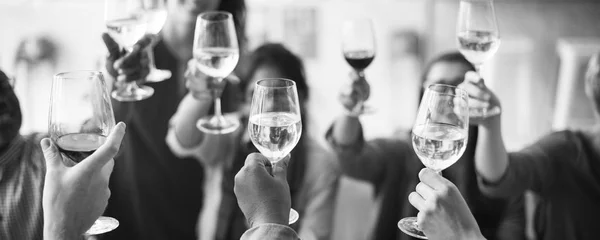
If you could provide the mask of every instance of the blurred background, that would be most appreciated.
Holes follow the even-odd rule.
[[[314,132],[310,133],[320,140],[334,118],[342,112],[337,96],[340,89],[349,80],[348,75],[351,70],[341,54],[341,23],[347,19],[366,17],[372,18],[375,26],[377,50],[375,60],[366,71],[372,92],[368,104],[377,108],[375,112],[362,117],[366,138],[390,136],[398,129],[411,127],[416,114],[421,71],[425,62],[443,52],[456,51],[455,28],[458,10],[458,0],[247,0],[247,34],[250,50],[266,42],[282,42],[304,59],[311,91],[310,119]],[[583,70],[591,54],[600,50],[600,0],[496,0],[495,5],[502,43],[496,55],[483,65],[483,75],[489,86],[498,93],[503,105],[503,134],[509,150],[518,150],[553,129],[574,128],[589,125],[594,116],[583,91]],[[46,131],[48,106],[52,76],[57,72],[86,69],[101,69],[106,52],[100,36],[105,29],[103,18],[103,0],[1,0],[0,5],[0,68],[16,80],[17,95],[21,101],[24,118],[23,132]],[[377,202],[369,197],[371,189],[365,184],[344,178],[340,191],[337,213],[335,239],[364,239],[370,229],[371,215],[376,212]]]

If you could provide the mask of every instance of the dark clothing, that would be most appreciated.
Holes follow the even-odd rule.
[[[418,173],[423,166],[411,146],[410,133],[404,134],[399,139],[378,139],[367,141],[361,136],[359,141],[349,146],[343,146],[336,144],[332,136],[332,128],[330,128],[326,135],[327,140],[337,153],[340,166],[345,174],[351,177],[369,182],[374,186],[377,197],[381,198],[380,212],[371,239],[414,239],[398,230],[397,222],[404,217],[416,216],[418,212],[408,201],[408,196],[415,188],[419,181]],[[485,196],[478,190],[473,158],[476,141],[477,131],[471,128],[467,148],[461,158],[452,166],[443,171],[443,176],[453,182],[461,192],[479,225],[483,235],[489,240],[498,239],[524,239],[524,228],[525,222],[522,196],[508,200],[491,199]]]
[[[114,231],[107,234],[106,239],[130,239],[159,240],[170,239],[187,240],[196,239],[195,228],[198,215],[202,206],[203,169],[198,162],[192,159],[179,159],[169,149],[165,142],[169,121],[187,91],[183,74],[186,63],[179,62],[169,51],[162,41],[155,46],[156,66],[160,69],[169,69],[172,73],[172,78],[162,82],[145,84],[154,88],[154,95],[146,100],[135,102],[124,102],[112,101],[116,120],[127,123],[127,131],[119,154],[115,159],[115,167],[111,177],[110,186],[112,192],[106,214],[120,220],[120,226]],[[225,100],[228,93],[236,87],[227,86],[224,95]],[[229,108],[226,99],[223,108],[226,112]]]
[[[535,222],[535,229],[539,239],[550,240],[576,239],[581,240],[590,239],[599,239],[598,227],[600,226],[598,218],[600,214],[600,163],[599,146],[593,144],[592,139],[581,132],[573,131],[561,131],[549,135],[543,138],[536,143],[518,152],[509,154],[509,164],[504,176],[496,183],[487,183],[480,178],[480,187],[485,194],[497,197],[505,197],[523,194],[526,189],[530,189],[540,195],[541,201],[536,211]]]

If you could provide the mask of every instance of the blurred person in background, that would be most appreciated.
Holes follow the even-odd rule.
[[[123,102],[113,101],[116,120],[125,122],[128,126],[121,152],[116,161],[115,171],[111,179],[112,194],[106,214],[120,220],[121,226],[114,231],[107,234],[107,239],[183,239],[196,239],[196,226],[198,215],[203,206],[204,197],[201,191],[205,177],[203,167],[193,160],[179,158],[171,152],[165,142],[169,121],[181,101],[188,92],[185,86],[184,73],[187,67],[187,62],[192,58],[194,33],[197,16],[202,12],[220,10],[232,13],[236,27],[238,38],[243,46],[244,38],[245,0],[167,0],[168,18],[160,34],[160,40],[154,47],[155,62],[158,69],[170,70],[173,76],[165,81],[154,83],[145,83],[155,89],[154,95],[146,100],[135,102]],[[103,37],[110,54],[106,66],[112,77],[121,81],[132,81],[138,79],[144,79],[149,70],[146,51],[122,56],[119,46],[105,33]],[[239,94],[239,87],[228,84],[223,94],[223,108],[225,112],[235,110],[237,106],[235,99]],[[147,37],[138,42],[138,49],[143,49],[151,42]]]
[[[338,183],[339,173],[333,159],[334,155],[327,151],[308,136],[309,129],[307,103],[309,95],[309,89],[305,77],[303,63],[299,58],[280,44],[265,44],[249,54],[247,67],[242,76],[246,100],[241,108],[240,117],[242,124],[235,132],[225,135],[215,135],[205,134],[198,131],[195,124],[198,119],[208,113],[208,108],[212,105],[207,78],[200,73],[191,74],[188,85],[194,97],[186,96],[179,106],[177,112],[172,118],[167,141],[173,152],[182,157],[195,157],[205,168],[205,177],[204,195],[213,197],[209,200],[218,210],[203,210],[198,222],[217,223],[217,232],[208,236],[216,235],[217,239],[238,239],[247,228],[246,220],[238,207],[233,190],[235,175],[244,164],[244,160],[249,153],[257,152],[248,135],[247,126],[251,101],[256,81],[267,78],[287,78],[295,81],[298,91],[303,127],[301,140],[291,153],[292,159],[289,165],[290,172],[287,176],[289,181],[293,207],[300,213],[299,222],[292,225],[303,239],[330,239],[333,226],[334,204]],[[194,69],[192,63],[189,69]]]
[[[353,178],[369,182],[374,186],[377,197],[381,199],[380,213],[371,239],[412,239],[397,228],[397,222],[403,217],[416,215],[416,209],[409,204],[408,197],[417,184],[416,175],[423,166],[412,148],[410,131],[403,132],[394,138],[382,138],[366,141],[363,136],[363,130],[358,116],[348,111],[354,108],[359,99],[366,100],[370,93],[369,85],[364,78],[353,75],[354,80],[349,92],[341,92],[340,99],[347,113],[337,118],[332,126],[326,134],[326,138],[338,156],[338,161],[343,172]],[[506,200],[487,197],[478,190],[474,162],[475,150],[478,134],[476,127],[470,127],[468,145],[461,159],[451,166],[443,171],[443,176],[455,184],[463,195],[479,226],[484,237],[488,239],[524,239],[524,228],[525,222],[523,201],[522,195],[518,195]],[[428,85],[436,83],[456,86],[462,82],[467,71],[474,71],[474,67],[458,51],[441,55],[430,62],[425,69],[422,79],[423,87],[421,91],[421,97]]]
[[[479,176],[479,186],[482,192],[491,197],[501,197],[505,198],[520,195],[526,190],[531,190],[540,196],[540,202],[535,214],[534,228],[539,239],[549,240],[558,239],[598,239],[598,217],[600,213],[600,146],[600,126],[598,121],[600,117],[600,53],[596,53],[590,60],[585,77],[585,90],[596,114],[596,126],[578,130],[565,130],[551,133],[521,151],[509,153],[505,150],[501,128],[501,115],[478,121],[480,134],[476,154],[476,169]],[[461,85],[471,96],[488,102],[494,106],[500,106],[500,101],[485,85],[482,80],[476,78]]]

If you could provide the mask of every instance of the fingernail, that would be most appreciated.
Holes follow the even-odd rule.
[[[41,147],[43,151],[44,151],[50,147],[52,143],[50,139],[46,138],[44,138],[41,142]]]
[[[124,130],[126,126],[127,125],[123,122],[119,122],[117,125],[118,130]]]

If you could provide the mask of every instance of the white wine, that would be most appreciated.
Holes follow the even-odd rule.
[[[252,116],[249,120],[249,133],[251,140],[261,153],[265,155],[270,161],[275,162],[280,160],[286,156],[296,145],[299,141],[302,132],[302,128],[300,116],[288,113],[280,112],[270,112]]]
[[[201,49],[194,50],[194,58],[200,71],[209,76],[217,78],[225,78],[233,71],[236,66],[238,61],[239,55],[238,49],[230,48],[203,48]]]
[[[466,31],[458,34],[457,38],[459,50],[464,56],[468,61],[475,65],[480,65],[495,54],[498,49],[500,44],[500,40],[497,33],[486,31]]]
[[[425,166],[436,171],[440,171],[445,169],[453,164],[461,157],[465,150],[468,136],[467,131],[451,125],[443,124],[428,124],[426,125],[418,125],[413,128],[412,137],[413,147],[417,155]]]
[[[139,19],[133,16],[132,18],[113,20],[106,23],[109,35],[120,45],[125,48],[130,48],[145,35],[147,26],[146,20]]]
[[[59,149],[59,151],[68,157],[75,162],[79,162],[91,155],[96,150],[106,141],[106,137],[101,135],[90,133],[77,133],[73,134],[69,134],[61,136],[57,139],[56,143]]]
[[[167,13],[166,9],[152,9],[154,10],[149,10],[145,12],[145,17],[147,21],[147,27],[146,32],[152,34],[158,34],[162,29],[166,21],[167,17]]]

